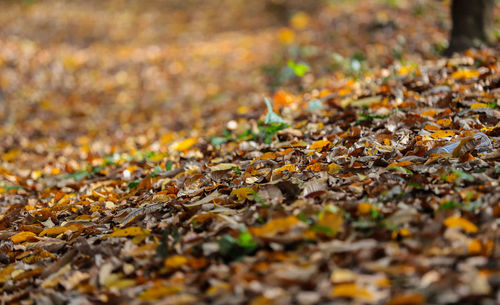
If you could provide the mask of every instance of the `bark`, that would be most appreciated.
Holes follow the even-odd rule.
[[[470,48],[479,48],[484,46],[491,42],[492,38],[494,0],[477,0],[473,1],[469,0],[453,0],[451,7],[452,23],[452,30],[450,36],[450,41],[449,46],[445,53],[447,55],[451,55],[455,52],[460,52]]]

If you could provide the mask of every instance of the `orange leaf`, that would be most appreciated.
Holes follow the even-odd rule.
[[[311,144],[310,149],[316,150],[320,150],[327,146],[331,144],[331,142],[327,140],[319,140]]]
[[[29,241],[37,241],[38,239],[35,233],[29,231],[25,231],[16,234],[12,236],[11,237],[12,242],[17,243],[23,242],[28,240]]]
[[[387,168],[390,168],[388,169],[395,167],[404,167],[416,164],[412,162],[407,160],[403,160],[403,161],[393,163],[387,166]]]
[[[267,222],[264,226],[251,228],[249,230],[253,235],[261,237],[272,237],[276,235],[281,232],[285,232],[288,231],[301,222],[297,217],[293,216],[289,216],[284,218],[277,218]]]
[[[471,254],[480,254],[482,251],[482,245],[480,240],[474,239],[470,241],[468,245],[468,252]]]
[[[271,159],[275,159],[277,158],[277,154],[273,152],[267,152],[265,153],[261,156],[256,159],[259,160],[264,160]]]
[[[437,139],[452,136],[456,134],[452,131],[448,130],[440,130],[430,135],[432,138]]]
[[[39,236],[46,236],[44,235],[53,236],[58,235],[65,232],[69,230],[72,231],[77,231],[84,227],[80,223],[79,225],[75,224],[71,224],[73,225],[70,225],[62,227],[55,227],[44,229],[44,230],[40,232]]]
[[[477,226],[473,224],[473,223],[466,219],[461,217],[451,216],[452,217],[448,217],[444,222],[444,225],[448,227],[459,227],[463,229],[465,231],[470,233],[474,233],[478,231],[478,230]]]
[[[306,170],[310,170],[314,172],[320,172],[322,169],[322,164],[320,163],[313,163],[315,164],[311,164],[306,167]]]
[[[387,305],[416,305],[425,303],[426,299],[421,295],[417,293],[413,294],[408,294],[404,295],[396,296],[389,301]]]
[[[140,294],[138,298],[142,300],[151,301],[155,300],[171,295],[175,294],[181,291],[182,290],[178,287],[172,286],[166,286],[156,285],[152,287],[147,289]]]
[[[356,299],[364,300],[368,301],[373,300],[373,296],[370,292],[365,289],[359,288],[356,283],[348,283],[344,284],[340,284],[335,286],[332,290],[332,295],[335,297],[340,297]]]
[[[372,209],[373,208],[371,204],[367,203],[359,203],[357,207],[357,210],[358,214],[363,215],[369,214]]]
[[[294,172],[295,170],[295,165],[293,164],[287,164],[283,166],[274,170],[273,173],[278,173],[286,170],[287,171]]]
[[[281,42],[285,44],[292,44],[295,39],[295,32],[292,30],[288,28],[281,28],[278,33],[278,37]]]
[[[281,107],[288,106],[294,103],[296,99],[295,98],[294,96],[284,91],[279,91],[277,92],[276,92],[273,98],[276,106]]]
[[[426,124],[424,128],[425,130],[432,131],[439,131],[440,129],[439,127],[434,125]]]
[[[423,112],[422,111],[421,115],[432,117],[434,117],[437,113],[439,111],[433,110],[427,110]]]

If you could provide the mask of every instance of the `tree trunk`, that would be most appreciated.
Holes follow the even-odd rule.
[[[449,46],[445,53],[447,55],[451,55],[455,52],[460,52],[470,48],[479,48],[484,46],[491,42],[492,35],[493,21],[494,0],[477,0],[473,1],[469,0],[453,0],[451,7],[452,23],[452,30],[450,36]]]

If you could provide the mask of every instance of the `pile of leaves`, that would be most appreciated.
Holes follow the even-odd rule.
[[[122,45],[114,56],[102,57],[113,47],[93,45],[76,53],[55,43],[56,57],[39,45],[13,38],[11,33],[2,40],[1,66],[8,72],[1,75],[2,98],[29,106],[33,114],[23,108],[9,111],[28,121],[4,125],[0,173],[0,282],[3,302],[10,304],[325,304],[455,304],[499,302],[500,279],[498,222],[500,215],[500,63],[494,50],[470,52],[460,57],[424,61],[394,60],[379,68],[369,67],[370,57],[335,55],[340,71],[317,71],[326,58],[321,54],[309,65],[290,55],[298,45],[286,44],[279,72],[269,65],[254,88],[255,100],[243,99],[248,90],[231,83],[221,91],[230,90],[242,102],[224,106],[208,97],[221,89],[207,89],[201,77],[186,81],[186,92],[163,95],[161,77],[184,66],[182,61],[166,73],[153,68],[172,59],[165,50]],[[197,126],[187,130],[161,120],[161,112],[183,110],[183,103],[161,104],[166,95],[205,109],[213,106],[210,118],[198,111],[178,115],[178,125],[197,119]],[[298,30],[308,17],[300,14],[288,27],[275,31],[282,42],[305,39],[322,28]],[[222,42],[208,41],[199,52],[213,52]],[[251,65],[246,61],[235,77],[235,83],[251,77],[241,73]],[[204,91],[202,96],[194,97],[190,83]],[[348,18],[332,8],[325,16]],[[266,78],[274,93],[265,99]],[[220,127],[202,129],[217,121]],[[234,110],[220,114],[223,106]],[[201,106],[206,97],[213,104]],[[366,11],[378,9],[373,2]],[[384,55],[391,50],[379,48]]]

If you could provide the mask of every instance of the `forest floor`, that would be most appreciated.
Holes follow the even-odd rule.
[[[334,1],[315,12],[305,10],[291,13],[288,24],[280,24],[261,1],[226,0],[210,1],[47,0],[47,1],[0,1],[0,304],[400,304],[496,304],[500,302],[500,65],[497,48],[470,52],[451,58],[441,57],[450,27],[447,4],[436,1]]]

